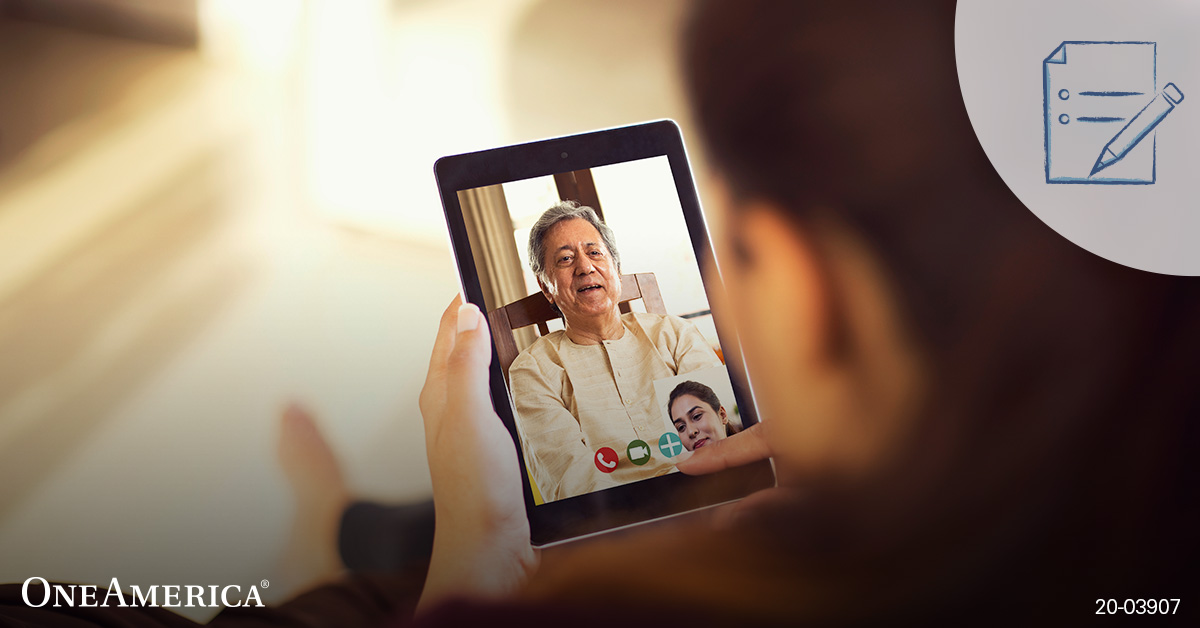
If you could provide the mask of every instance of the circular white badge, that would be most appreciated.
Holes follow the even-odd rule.
[[[1192,0],[959,0],[956,17],[956,59],[964,101],[978,139],[1002,178],[1030,210],[1063,237],[1099,256],[1137,269],[1173,275],[1200,275],[1200,2]]]

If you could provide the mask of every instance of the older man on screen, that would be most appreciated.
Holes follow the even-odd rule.
[[[509,371],[519,428],[533,477],[546,502],[668,473],[675,467],[659,454],[656,445],[665,427],[654,393],[653,381],[722,364],[716,354],[692,324],[676,316],[641,313],[621,314],[618,308],[621,294],[620,261],[612,230],[588,207],[565,201],[547,210],[532,227],[529,242],[529,262],[547,299],[562,313],[565,329],[542,336],[516,358]],[[627,446],[636,439],[651,443],[652,459],[643,465],[634,465],[626,455]],[[616,469],[608,474],[595,464],[596,451],[609,446],[620,456]]]

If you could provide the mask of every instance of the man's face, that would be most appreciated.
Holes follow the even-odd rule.
[[[558,306],[569,324],[580,325],[585,319],[607,315],[615,310],[620,299],[621,287],[619,271],[597,229],[584,219],[567,219],[555,224],[544,236],[545,253],[544,266],[549,284],[543,287],[551,302]]]

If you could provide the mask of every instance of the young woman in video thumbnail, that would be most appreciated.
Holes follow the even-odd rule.
[[[727,411],[712,388],[699,382],[688,380],[680,383],[671,391],[667,407],[672,422],[678,431],[684,447],[689,451],[701,448],[712,442],[721,440],[740,431],[740,426],[730,418]]]

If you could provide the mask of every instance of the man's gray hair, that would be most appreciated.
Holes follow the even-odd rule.
[[[563,201],[546,210],[533,225],[530,231],[528,249],[530,266],[535,275],[544,283],[550,285],[545,273],[544,255],[546,251],[544,241],[545,234],[557,223],[570,219],[583,219],[592,225],[597,231],[618,269],[620,268],[620,259],[613,232],[605,223],[601,221],[593,209],[573,201]]]

